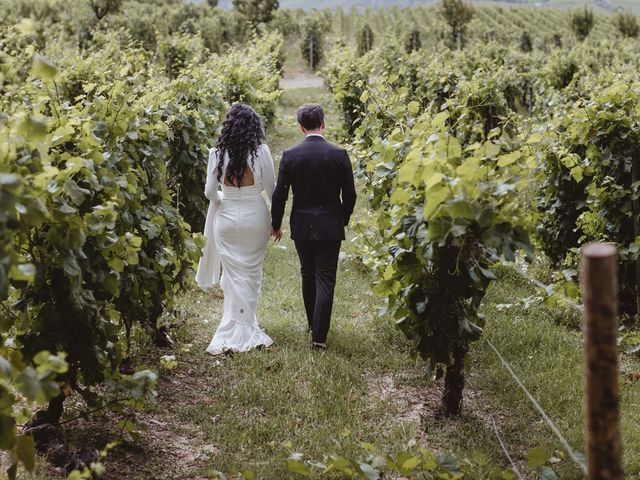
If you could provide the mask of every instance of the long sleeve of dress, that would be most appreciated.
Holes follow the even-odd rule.
[[[273,195],[275,188],[275,174],[274,163],[269,147],[265,144],[263,146],[264,152],[261,157],[262,165],[262,177],[263,187],[268,199],[269,205],[271,205]]]
[[[206,241],[202,256],[199,261],[196,277],[197,284],[202,288],[210,288],[219,283],[221,272],[221,264],[220,255],[215,243],[214,236],[214,221],[217,214],[218,207],[222,198],[222,193],[218,191],[218,184],[216,168],[217,164],[217,155],[216,150],[212,148],[209,153],[207,169],[207,176],[204,194],[206,198],[210,200],[205,223],[204,234]]]
[[[217,170],[217,161],[218,159],[217,150],[213,148],[210,148],[207,169],[207,174],[204,194],[207,199],[212,200],[218,200],[216,194],[218,189]]]

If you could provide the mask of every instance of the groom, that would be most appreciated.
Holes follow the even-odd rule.
[[[277,183],[272,199],[272,226],[276,240],[280,240],[282,235],[281,226],[290,186],[293,191],[293,204],[290,219],[291,236],[294,241],[301,265],[302,291],[309,329],[312,333],[312,347],[326,350],[326,339],[330,324],[338,259],[341,241],[345,239],[345,230],[355,205],[356,196],[352,166],[346,151],[326,141],[323,136],[325,127],[323,110],[319,104],[306,104],[298,109],[297,118],[300,128],[305,137],[301,143],[283,152],[280,163]]]

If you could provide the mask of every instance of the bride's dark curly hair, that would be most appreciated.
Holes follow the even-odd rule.
[[[225,153],[229,155],[229,163],[226,170],[225,179],[233,185],[240,186],[249,158],[253,167],[258,148],[265,138],[265,134],[261,118],[257,112],[250,106],[242,103],[234,103],[227,113],[217,145],[218,153],[217,178],[220,183],[222,179]]]

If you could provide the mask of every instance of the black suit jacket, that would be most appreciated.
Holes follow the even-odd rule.
[[[304,141],[288,150],[284,151],[280,163],[277,183],[272,199],[272,226],[276,231],[281,228],[282,221],[290,186],[293,191],[293,205],[290,219],[291,237],[295,240],[345,240],[345,228],[355,207],[356,195],[352,167],[347,152],[318,136],[308,136]]]

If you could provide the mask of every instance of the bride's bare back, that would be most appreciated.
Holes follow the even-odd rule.
[[[227,186],[236,187],[240,187],[253,186],[255,182],[253,173],[250,168],[245,168],[244,172],[239,185],[234,183],[230,183],[228,178],[225,177],[224,184]]]

